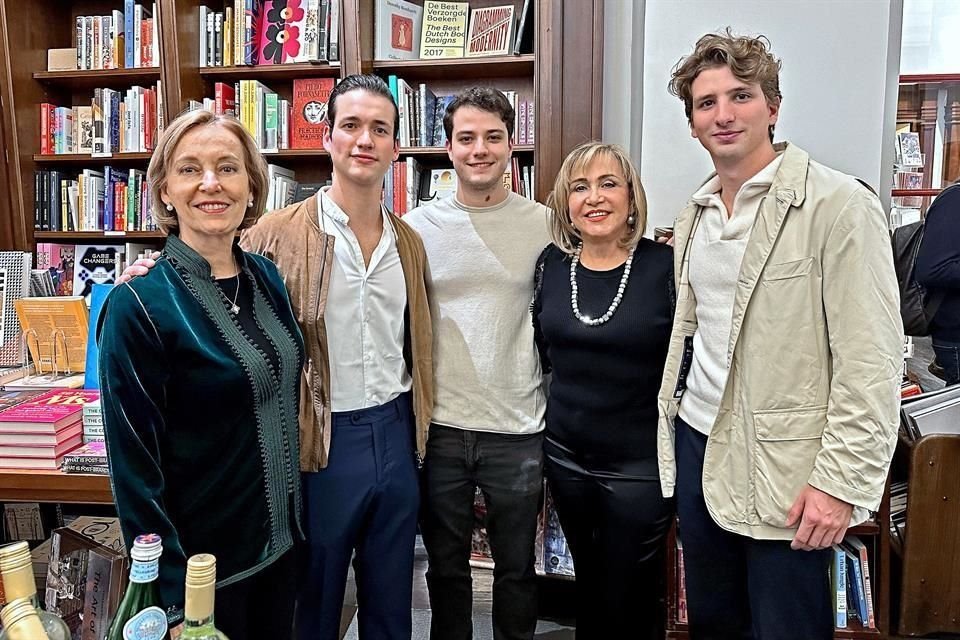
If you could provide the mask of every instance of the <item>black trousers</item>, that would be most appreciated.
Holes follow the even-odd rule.
[[[534,636],[537,614],[537,601],[534,547],[542,483],[543,461],[542,434],[518,435],[469,431],[433,424],[430,429],[425,468],[425,496],[422,533],[430,564],[426,575],[432,613],[431,640],[470,640],[472,636],[472,585],[469,561],[471,535],[474,521],[473,505],[476,486],[483,492],[487,508],[487,529],[494,561],[493,604],[493,633],[495,640],[531,640]]]
[[[298,569],[298,551],[295,547],[263,570],[243,580],[217,589],[215,596],[215,626],[232,640],[257,640],[263,638],[290,640],[293,634],[293,625],[296,591],[296,576]]]
[[[664,609],[661,603],[664,583],[664,540],[674,515],[673,500],[664,500],[658,478],[642,479],[616,476],[584,469],[577,461],[574,453],[547,438],[545,445],[545,471],[558,516],[574,560],[577,592],[576,640],[652,640],[662,636]]]
[[[791,550],[789,541],[756,540],[720,529],[707,511],[702,490],[703,459],[707,438],[677,417],[675,442],[677,467],[676,493],[684,560],[690,634],[693,640],[717,639],[794,640],[831,640],[833,636],[833,605],[828,570],[831,560],[831,549],[807,552]]]

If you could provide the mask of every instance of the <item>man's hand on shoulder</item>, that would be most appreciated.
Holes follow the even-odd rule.
[[[827,548],[842,541],[850,522],[853,506],[807,484],[794,502],[787,516],[786,526],[793,527],[800,523],[790,547],[796,550],[813,550]]]
[[[129,282],[133,277],[147,275],[150,269],[154,267],[160,255],[160,251],[153,251],[149,258],[142,258],[129,265],[117,279],[117,284]]]

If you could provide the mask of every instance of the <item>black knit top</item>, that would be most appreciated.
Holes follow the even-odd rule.
[[[570,451],[574,461],[584,469],[621,476],[656,478],[657,396],[665,362],[674,309],[673,248],[643,238],[635,251],[631,272],[620,305],[609,321],[596,327],[584,324],[574,316],[571,305],[570,258],[554,245],[547,247],[538,259],[533,317],[537,341],[545,373],[552,371],[546,415],[547,438]],[[598,318],[606,312],[616,294],[625,266],[608,271],[594,271],[581,265],[576,269],[580,314]]]

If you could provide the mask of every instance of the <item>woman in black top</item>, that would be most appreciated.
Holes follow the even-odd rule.
[[[664,615],[658,604],[663,577],[663,542],[673,515],[673,503],[662,498],[657,467],[657,399],[673,317],[673,249],[643,238],[647,207],[639,177],[625,152],[617,146],[590,142],[576,148],[565,158],[547,205],[552,209],[551,232],[554,243],[546,248],[537,262],[533,319],[544,371],[552,373],[546,416],[546,476],[575,564],[578,594],[577,639],[654,638]]]

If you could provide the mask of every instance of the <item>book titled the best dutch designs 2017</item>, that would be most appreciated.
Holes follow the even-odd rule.
[[[418,59],[423,13],[423,7],[404,0],[376,0],[376,25],[375,56],[376,60],[397,59]]]
[[[424,15],[420,47],[420,57],[424,59],[445,58],[463,57],[469,10],[469,4],[465,2],[449,2],[441,0],[427,0],[424,5]]]
[[[473,9],[471,16],[470,26],[465,55],[467,57],[505,55],[512,50],[514,30],[514,5],[506,5]]]

